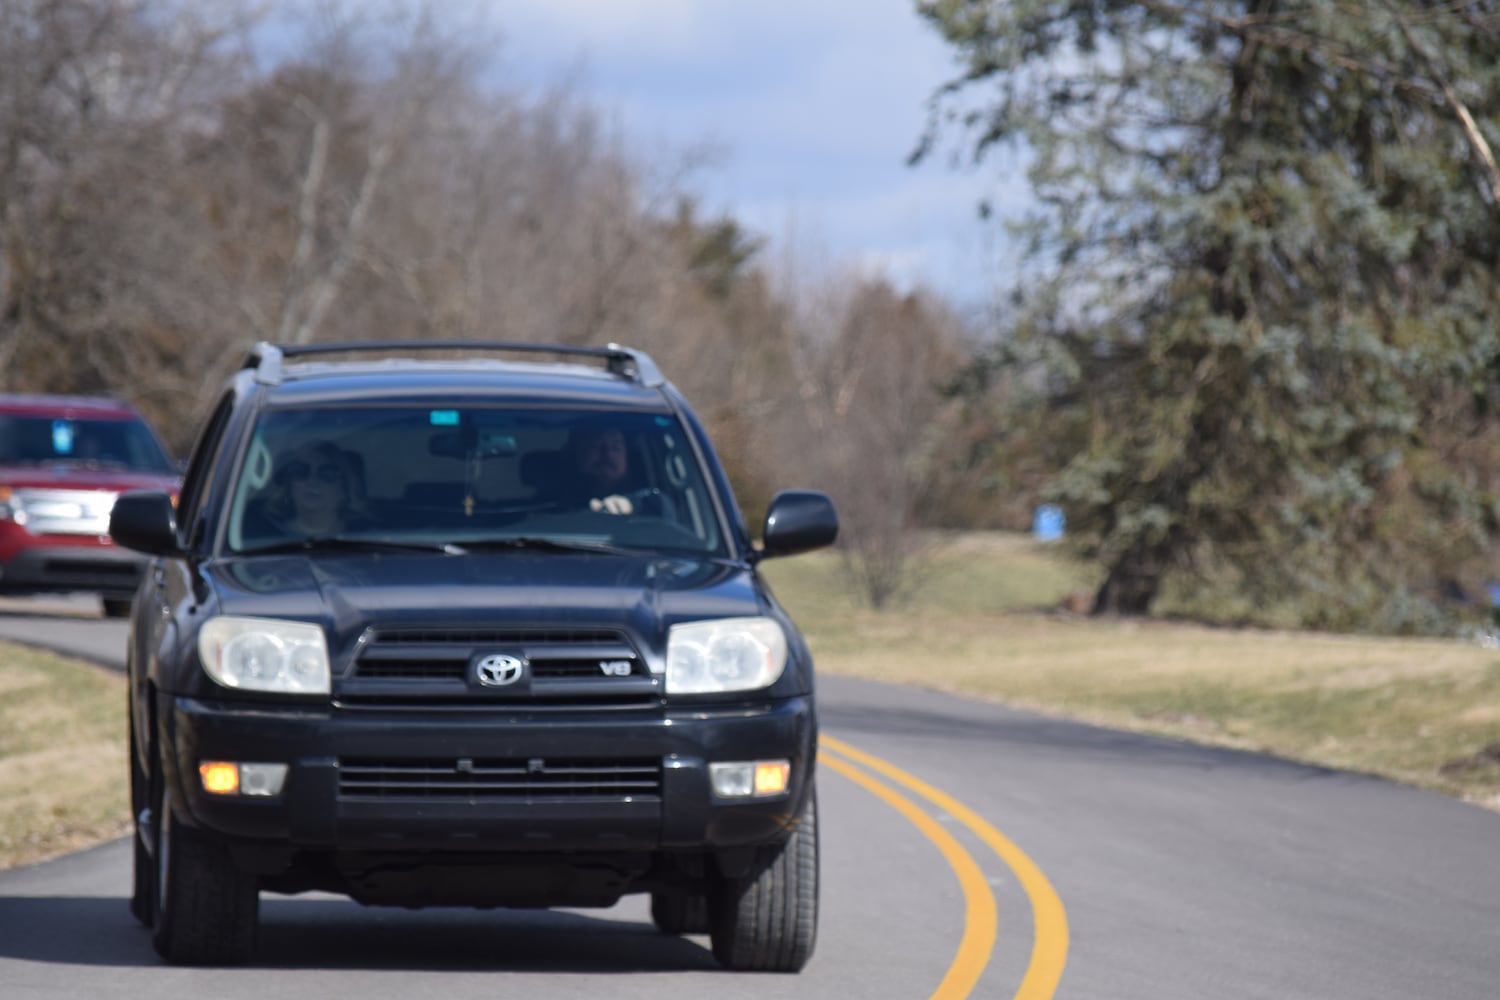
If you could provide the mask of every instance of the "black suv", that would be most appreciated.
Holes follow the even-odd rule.
[[[131,782],[136,831],[132,909],[169,962],[234,963],[251,957],[260,892],[337,891],[365,904],[610,907],[625,893],[650,892],[653,921],[666,933],[709,933],[714,954],[727,968],[798,971],[814,949],[818,894],[813,663],[802,638],[756,571],[759,560],[830,545],[838,531],[832,502],[816,491],[782,491],[771,502],[756,549],[706,434],[686,402],[645,354],[624,348],[428,342],[258,346],[227,386],[198,438],[176,505],[167,492],[127,492],[114,507],[109,529],[115,542],[155,557],[133,604],[129,645]]]

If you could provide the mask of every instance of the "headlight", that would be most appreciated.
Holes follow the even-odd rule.
[[[774,620],[767,618],[734,618],[677,624],[668,629],[666,690],[670,694],[716,693],[759,689],[770,686],[781,676],[786,662],[787,646],[785,634]]]
[[[319,626],[298,622],[228,616],[213,618],[203,624],[198,637],[198,652],[204,668],[215,681],[230,688],[298,694],[327,694],[330,690],[330,670],[324,634]]]
[[[20,497],[15,495],[9,487],[0,487],[0,520],[9,520],[23,527],[27,522],[27,516],[24,505]]]

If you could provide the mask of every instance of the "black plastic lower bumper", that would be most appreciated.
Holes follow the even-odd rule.
[[[128,598],[136,592],[147,559],[139,554],[112,547],[80,546],[62,546],[24,548],[0,566],[0,590],[16,593],[94,591],[112,598]]]
[[[815,720],[810,697],[757,706],[658,713],[492,714],[405,715],[242,705],[178,698],[164,704],[162,745],[173,748],[166,777],[183,820],[228,839],[299,851],[416,852],[631,852],[741,847],[781,840],[802,805],[814,764]],[[559,787],[557,783],[499,790],[466,777],[507,761],[542,778],[572,770],[572,764],[631,761],[656,775],[650,787]],[[710,762],[788,759],[792,777],[787,793],[762,799],[719,799],[710,787]],[[212,795],[202,790],[197,766],[205,760],[288,764],[283,794],[272,798]],[[426,773],[436,784],[430,789],[401,784],[371,789],[348,779],[353,762],[380,761],[395,774]]]

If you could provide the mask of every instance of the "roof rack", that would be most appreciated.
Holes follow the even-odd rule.
[[[612,343],[604,347],[523,342],[448,340],[334,342],[291,345],[260,342],[251,349],[241,368],[256,370],[256,380],[264,384],[278,384],[282,379],[282,362],[286,360],[316,355],[354,352],[389,353],[401,351],[464,350],[532,353],[603,359],[607,371],[648,388],[657,388],[665,383],[665,378],[649,355],[644,352]]]

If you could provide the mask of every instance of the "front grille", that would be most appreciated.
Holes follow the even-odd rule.
[[[62,489],[20,488],[14,492],[28,514],[28,528],[36,535],[58,534],[103,536],[108,533],[110,515],[118,494],[111,491]]]
[[[642,708],[661,704],[662,686],[623,632],[609,628],[520,628],[371,628],[360,639],[353,662],[336,686],[335,697],[340,705],[351,708],[467,708],[503,705],[544,711],[555,708]],[[491,654],[505,654],[526,660],[526,680],[513,685],[486,687],[478,683],[473,666],[478,659]]]
[[[661,767],[658,759],[595,761],[493,760],[464,758],[440,760],[384,760],[353,758],[339,761],[339,795],[345,799],[421,798],[425,799],[590,800],[637,801],[661,796]]]

